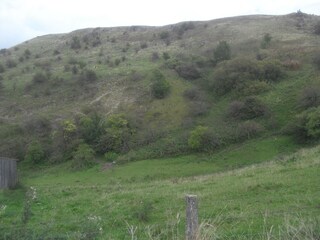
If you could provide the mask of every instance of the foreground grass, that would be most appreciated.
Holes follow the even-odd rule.
[[[191,156],[174,159],[154,160],[144,161],[118,166],[104,172],[97,167],[82,172],[70,172],[59,167],[23,173],[22,181],[25,187],[15,190],[0,192],[0,235],[2,239],[184,239],[185,213],[184,196],[191,193],[199,196],[199,216],[201,224],[201,239],[319,239],[320,192],[319,191],[320,147],[302,150],[297,153],[281,157],[281,151],[275,151],[270,157],[278,156],[273,161],[253,164],[245,166],[234,165],[235,158],[251,161],[255,158],[260,162],[270,156],[252,150],[267,144],[267,139],[263,144],[256,146],[252,142],[232,151],[206,157]],[[230,164],[223,165],[222,160]]]

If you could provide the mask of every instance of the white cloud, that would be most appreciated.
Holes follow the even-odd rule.
[[[290,0],[267,1],[245,0],[240,1],[234,0],[215,1],[209,0],[164,0],[160,1],[140,0],[92,0],[88,1],[80,0],[0,0],[0,48],[8,47],[38,35],[53,33],[69,32],[76,29],[90,27],[102,27],[132,25],[163,25],[170,24],[182,21],[195,20],[208,20],[218,18],[240,15],[257,14],[285,14],[296,11],[300,9],[304,12],[316,14],[320,14],[320,4],[318,0]]]

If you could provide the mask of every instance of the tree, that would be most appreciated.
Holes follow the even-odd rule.
[[[231,50],[229,44],[225,41],[220,41],[218,45],[214,50],[214,59],[217,63],[218,62],[231,59]]]
[[[314,33],[318,35],[320,35],[320,21],[319,21],[315,24],[314,29]]]

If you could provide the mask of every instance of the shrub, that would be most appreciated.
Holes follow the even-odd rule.
[[[320,35],[320,21],[319,21],[315,24],[314,29],[314,33],[318,35]]]
[[[320,105],[320,88],[318,87],[308,87],[304,89],[303,89],[298,100],[298,107],[305,109],[312,107],[316,107]]]
[[[43,147],[40,142],[35,140],[36,141],[31,142],[28,146],[25,157],[25,160],[32,163],[37,164],[41,163],[44,161],[45,157],[45,152],[43,148]]]
[[[223,61],[225,60],[229,60],[231,57],[231,50],[229,44],[225,41],[220,41],[218,45],[214,50],[214,60],[217,62]]]
[[[169,38],[170,34],[168,31],[162,31],[159,35],[160,39],[164,40]]]
[[[233,60],[227,61],[219,64],[217,69],[214,73],[213,77],[213,81],[211,87],[218,95],[223,95],[235,89],[240,85],[247,81],[252,80],[258,80],[261,75],[261,70],[257,62],[250,59],[244,58],[238,58]]]
[[[208,127],[201,126],[197,126],[195,129],[190,132],[190,135],[188,139],[188,144],[189,148],[195,151],[208,151],[212,150],[216,148],[220,145],[220,140],[211,132],[210,132]]]
[[[13,68],[17,66],[16,60],[15,62],[13,59],[7,59],[6,64],[7,67],[9,68]]]
[[[170,85],[167,80],[166,82],[164,75],[159,71],[157,70],[153,72],[151,88],[151,92],[152,96],[158,99],[161,99],[165,97],[169,94],[170,90]]]
[[[151,60],[154,62],[158,60],[159,60],[160,57],[159,56],[158,52],[153,52],[151,56]]]
[[[147,48],[148,46],[149,45],[145,42],[141,42],[143,43],[140,43],[140,48],[143,49]]]
[[[5,67],[0,63],[0,73],[3,73],[5,71]]]
[[[272,38],[270,34],[268,33],[266,33],[263,37],[262,41],[261,42],[261,48],[264,49],[268,48],[270,45]]]
[[[297,60],[286,60],[288,61],[284,61],[283,64],[284,67],[289,70],[299,70],[301,67],[301,62]]]
[[[76,36],[74,36],[72,37],[71,46],[70,45],[71,49],[80,49],[81,47],[80,38]]]
[[[98,78],[97,73],[96,75],[95,71],[91,70],[85,70],[84,72],[83,70],[80,76],[80,80],[84,82],[93,82],[97,80]]]
[[[189,63],[185,64],[179,64],[175,69],[179,76],[187,80],[193,80],[197,79],[201,77],[200,71],[198,69],[195,64]]]
[[[317,52],[313,58],[313,63],[318,70],[320,70],[320,52],[318,52],[318,54]]]
[[[275,61],[266,61],[268,62],[264,62],[262,66],[262,78],[265,80],[272,82],[277,82],[282,78],[283,78],[285,74],[284,73],[279,62]]]
[[[166,60],[170,59],[170,56],[168,52],[163,52],[163,54],[162,55],[164,60]]]
[[[248,120],[263,116],[264,116],[268,113],[268,109],[267,108],[262,102],[257,99],[253,97],[247,97],[243,102],[241,101],[235,101],[231,102],[228,108],[227,112],[227,116],[237,120]]]
[[[47,81],[48,79],[47,75],[42,72],[39,72],[35,74],[32,79],[33,83],[36,84],[43,83]]]
[[[31,51],[28,49],[27,48],[24,52],[24,55],[26,59],[29,59],[31,55]]]
[[[285,133],[292,135],[295,139],[296,140],[301,143],[305,143],[309,141],[316,140],[320,138],[320,107],[316,107],[318,108],[312,108],[308,110],[303,112],[295,117],[295,118],[292,122],[288,124],[284,130]]]
[[[198,101],[194,101],[189,104],[189,114],[192,116],[202,116],[209,112],[210,106],[207,102],[199,100]]]
[[[237,87],[237,92],[242,96],[248,96],[257,95],[261,93],[263,93],[269,90],[270,89],[270,85],[266,82],[262,81],[246,81]]]
[[[306,124],[305,126],[307,131],[307,135],[312,138],[317,139],[319,139],[320,135],[320,107],[316,108],[314,110],[307,114],[306,119]]]
[[[246,139],[250,139],[259,135],[264,129],[259,123],[252,121],[246,121],[246,122],[239,124],[237,130],[237,137],[239,140]]]
[[[201,92],[196,88],[189,88],[191,89],[186,89],[183,94],[184,97],[189,100],[194,101],[199,100],[203,97],[201,97]]]
[[[94,164],[94,151],[89,145],[85,144],[80,144],[75,152],[74,151],[73,158],[72,167],[75,169],[82,169],[93,166]]]

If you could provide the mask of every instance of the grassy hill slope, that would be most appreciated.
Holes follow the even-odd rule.
[[[170,159],[140,161],[103,170],[99,167],[77,172],[66,171],[63,165],[35,170],[25,166],[22,170],[22,181],[25,187],[12,191],[1,191],[0,233],[3,239],[53,239],[133,239],[184,239],[185,213],[184,196],[191,193],[199,196],[199,216],[201,224],[201,239],[317,239],[319,235],[319,207],[318,174],[320,166],[319,157],[319,147],[301,150],[294,154],[285,155],[274,152],[273,161],[253,164],[254,160],[261,161],[271,160],[270,156],[255,156],[247,150],[255,147],[258,153],[263,152],[262,145],[258,146],[253,142],[223,154],[219,153],[209,156],[192,156]],[[238,168],[238,164],[250,161],[250,165]]]

